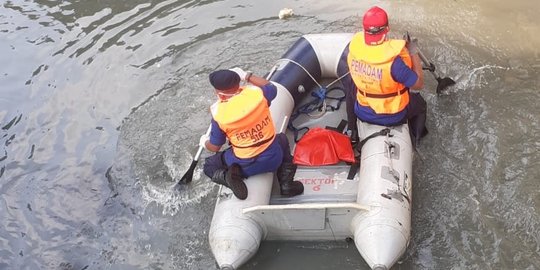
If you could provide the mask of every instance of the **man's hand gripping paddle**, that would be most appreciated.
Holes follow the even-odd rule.
[[[421,60],[426,66],[423,67],[424,70],[429,70],[438,82],[436,93],[439,94],[446,88],[450,86],[455,84],[455,81],[448,77],[441,78],[438,74],[437,74],[435,65],[428,60],[418,47],[417,46],[418,54]],[[411,41],[408,31],[405,35],[406,41],[409,42]]]

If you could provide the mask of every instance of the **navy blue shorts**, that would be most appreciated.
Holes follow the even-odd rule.
[[[247,159],[243,159],[235,157],[231,147],[206,158],[203,168],[204,174],[211,178],[215,172],[215,171],[225,169],[235,163],[239,164],[241,166],[244,176],[247,177],[262,173],[271,172],[275,172],[282,163],[283,162],[292,162],[292,157],[290,153],[290,148],[288,140],[285,134],[281,133],[276,135],[276,138],[268,148],[256,157]]]

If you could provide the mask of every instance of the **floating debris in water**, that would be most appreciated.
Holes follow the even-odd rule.
[[[293,16],[294,14],[293,10],[289,8],[284,8],[280,10],[278,15],[279,19],[285,19]]]

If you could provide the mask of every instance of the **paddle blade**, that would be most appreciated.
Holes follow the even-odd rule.
[[[181,185],[188,184],[192,181],[193,175],[193,173],[197,164],[198,160],[193,160],[189,168],[186,172],[178,182],[177,185]]]
[[[189,189],[191,185],[189,185],[183,182],[178,182],[175,186],[174,184],[173,190],[177,193],[181,193],[186,191],[189,190]]]
[[[437,94],[439,94],[446,88],[455,84],[455,81],[448,77],[444,77],[446,78],[437,78],[438,83],[436,91]]]

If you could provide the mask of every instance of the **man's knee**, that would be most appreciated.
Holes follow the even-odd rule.
[[[288,147],[289,145],[288,139],[284,133],[280,133],[276,134],[276,139],[281,147],[284,148],[284,147]]]
[[[211,177],[214,175],[215,171],[226,168],[226,166],[222,158],[222,153],[220,152],[206,158],[203,167],[203,171],[206,176]]]
[[[419,112],[425,112],[427,109],[427,103],[420,93],[411,93],[410,96],[410,106],[411,106],[413,110],[415,110]]]

